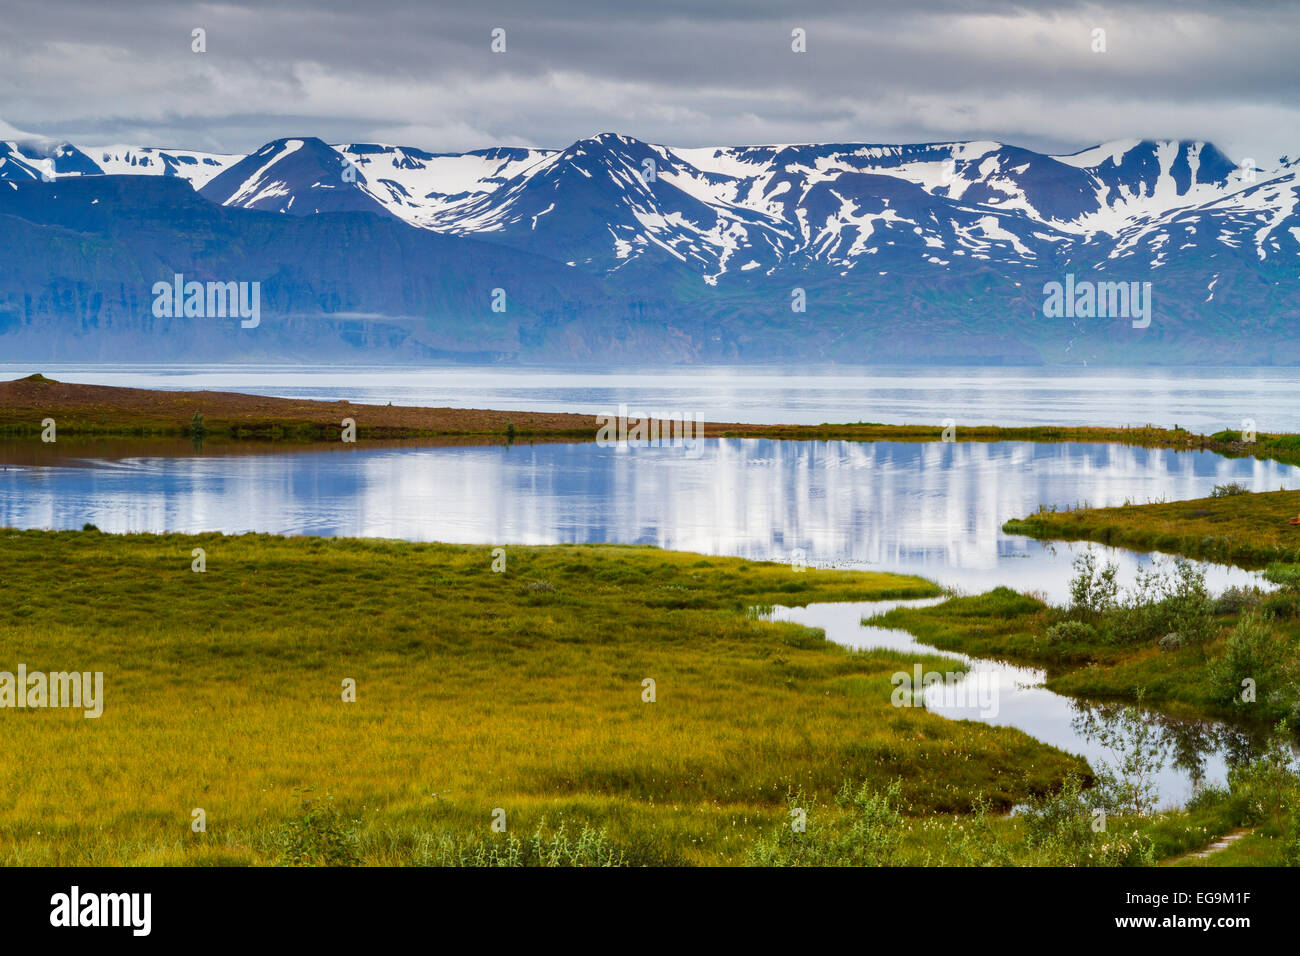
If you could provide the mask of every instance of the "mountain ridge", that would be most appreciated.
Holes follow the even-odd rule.
[[[474,339],[497,361],[626,361],[754,361],[790,356],[819,361],[864,361],[838,353],[866,350],[882,361],[1007,361],[1036,363],[1300,362],[1293,325],[1300,316],[1300,163],[1260,171],[1200,141],[1126,140],[1053,156],[990,141],[913,144],[829,144],[672,148],[604,132],[556,151],[513,146],[446,154],[380,144],[329,144],[308,136],[280,138],[245,156],[126,146],[81,150],[69,144],[0,143],[0,221],[24,220],[1,237],[14,264],[0,276],[0,349],[17,355],[73,323],[62,303],[73,294],[84,327],[134,330],[99,354],[114,353],[147,325],[138,290],[123,294],[124,277],[159,276],[180,263],[218,280],[259,280],[271,309],[271,330],[256,338],[196,336],[218,355],[278,357],[294,343],[276,339],[277,322],[310,320],[333,330],[302,355],[360,361],[353,316],[367,315],[388,359],[413,361],[464,354]],[[1156,291],[1154,328],[1137,330],[1111,316],[1051,323],[1044,318],[1042,289],[1069,274],[1100,282],[1151,282]],[[91,260],[73,235],[124,243]],[[217,221],[161,182],[183,182],[191,195],[225,214]],[[366,279],[366,271],[388,276],[389,290]],[[506,293],[504,312],[489,304],[498,289]],[[121,276],[104,271],[103,262],[120,259]]]

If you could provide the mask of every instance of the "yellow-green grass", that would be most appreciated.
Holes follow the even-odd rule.
[[[273,863],[275,835],[297,811],[303,787],[330,796],[360,835],[364,863],[420,863],[430,839],[489,839],[492,810],[505,809],[508,831],[526,837],[539,822],[602,828],[633,863],[738,863],[753,837],[787,821],[786,794],[799,789],[826,804],[843,781],[902,782],[906,813],[917,815],[966,811],[979,799],[1003,808],[1052,787],[1081,763],[1018,732],[891,706],[891,676],[915,658],[883,651],[850,653],[802,626],[758,621],[745,612],[752,605],[932,595],[935,586],[916,578],[850,571],[793,571],[786,566],[622,546],[507,547],[505,573],[493,573],[491,548],[368,540],[205,535],[112,535],[3,529],[0,533],[0,671],[104,671],[105,705],[99,720],[61,709],[0,709],[0,861],[10,864]],[[206,573],[190,570],[195,547],[206,549]],[[190,829],[195,808],[206,812],[207,833]],[[341,700],[346,678],[357,681],[356,703]],[[643,702],[643,679],[656,681],[656,702]]]
[[[1107,508],[1084,508],[1054,512],[1045,511],[1005,523],[1004,532],[1042,539],[1087,540],[1143,551],[1157,551],[1259,568],[1273,561],[1300,562],[1300,525],[1290,525],[1286,519],[1300,515],[1300,490],[1239,494],[1224,497]]]

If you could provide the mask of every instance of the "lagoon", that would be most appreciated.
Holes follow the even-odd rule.
[[[664,548],[820,567],[849,567],[917,574],[971,594],[1002,585],[1064,601],[1075,552],[1090,545],[1041,542],[1002,533],[1001,524],[1043,506],[1108,505],[1207,496],[1216,484],[1238,482],[1258,491],[1300,487],[1300,468],[1251,459],[1104,444],[828,442],[709,438],[696,448],[602,447],[593,443],[448,447],[339,445],[326,450],[264,448],[253,454],[208,453],[177,441],[173,452],[95,458],[71,442],[48,446],[40,462],[0,449],[0,526],[66,529],[92,523],[105,532],[241,532],[394,538],[507,546],[601,542],[649,544]],[[1250,572],[1210,565],[1207,580],[1214,589],[1255,580]],[[1120,564],[1123,579],[1155,558],[1101,548]]]

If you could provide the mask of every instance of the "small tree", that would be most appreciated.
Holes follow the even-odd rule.
[[[1097,616],[1113,609],[1117,605],[1118,589],[1118,565],[1109,561],[1099,572],[1095,556],[1090,549],[1077,556],[1072,565],[1076,574],[1070,582],[1071,612],[1077,615]]]
[[[1211,676],[1217,700],[1222,704],[1254,711],[1260,717],[1287,717],[1300,696],[1297,677],[1297,669],[1291,643],[1274,631],[1270,616],[1256,612],[1243,615],[1225,641],[1223,655],[1213,663]]]

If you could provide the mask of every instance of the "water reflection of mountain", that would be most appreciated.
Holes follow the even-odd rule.
[[[1046,506],[1105,505],[1205,496],[1217,482],[1240,481],[1257,490],[1300,486],[1300,469],[1252,459],[1229,460],[1207,453],[1096,444],[778,442],[762,438],[705,441],[695,454],[680,448],[603,448],[592,445],[376,449],[231,457],[132,458],[92,467],[19,467],[0,472],[0,523],[30,527],[79,527],[88,520],[105,530],[210,530],[376,536],[472,543],[624,542],[787,562],[798,548],[811,566],[854,565],[919,573],[971,591],[1003,584],[1058,596],[1068,575],[1071,547],[1053,548],[1000,532],[1003,521]],[[1210,584],[1220,588],[1245,572],[1212,572]],[[1122,573],[1131,574],[1140,559],[1121,552]]]

